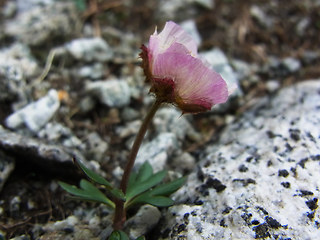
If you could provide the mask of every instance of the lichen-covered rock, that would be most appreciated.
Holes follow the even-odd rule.
[[[236,121],[225,129],[218,144],[207,146],[204,156],[197,169],[190,176],[186,185],[175,194],[178,204],[167,211],[165,225],[162,229],[162,239],[260,239],[264,238],[273,239],[318,239],[320,235],[319,229],[320,217],[319,209],[320,183],[319,179],[320,165],[320,81],[305,81],[281,90],[277,96],[258,100],[254,108],[248,111]]]

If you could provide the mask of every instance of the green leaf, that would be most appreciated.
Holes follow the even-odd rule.
[[[154,206],[163,207],[164,207],[170,206],[175,202],[166,196],[168,196],[179,189],[185,182],[186,181],[186,177],[181,177],[171,182],[162,184],[157,186],[154,188],[142,193],[134,198],[130,199],[130,201],[126,202],[125,207],[127,209],[136,204],[146,203]]]
[[[108,189],[112,189],[112,186],[110,182],[109,182],[104,178],[93,171],[89,169],[80,161],[76,159],[75,160],[76,162],[87,176],[95,182],[102,185],[106,186]]]
[[[124,231],[116,230],[118,231],[113,231],[111,235],[109,236],[108,240],[129,240],[129,238],[126,233],[122,232]]]
[[[80,199],[88,201],[91,201],[103,203],[113,209],[115,208],[115,204],[109,199],[97,188],[88,181],[83,179],[80,182],[80,187],[82,188],[77,188],[76,186],[67,184],[63,182],[59,182],[59,184],[64,190]]]
[[[146,161],[139,169],[136,179],[136,182],[141,182],[147,180],[149,178],[153,175],[153,171],[152,167],[148,161]]]
[[[141,203],[145,204],[149,204],[158,207],[168,207],[173,205],[174,203],[174,201],[168,197],[162,196],[151,196],[149,191],[147,193],[139,195],[139,196],[134,199],[133,200],[130,204],[130,206],[137,204],[141,204]]]
[[[141,237],[136,238],[136,240],[145,240],[145,237],[143,236],[139,236]]]
[[[158,172],[147,179],[141,182],[135,182],[133,186],[129,189],[128,190],[126,194],[126,198],[128,201],[132,198],[148,190],[156,185],[161,182],[167,173],[168,172],[164,170],[159,172]]]
[[[150,191],[150,194],[154,196],[159,195],[163,196],[167,196],[173,193],[179,189],[186,181],[187,177],[182,177],[167,183],[162,184],[158,186],[157,186]]]
[[[111,195],[123,201],[126,201],[126,198],[124,194],[120,189],[115,188],[107,191],[110,192]]]
[[[136,181],[137,173],[138,172],[132,172],[130,175],[128,183],[127,192],[132,190],[130,189],[133,187],[134,187]]]

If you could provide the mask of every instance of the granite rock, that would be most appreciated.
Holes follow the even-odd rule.
[[[255,106],[233,123],[225,128],[217,145],[208,145],[196,170],[189,176],[187,184],[174,195],[178,205],[172,207],[167,211],[162,230],[162,239],[258,239],[262,238],[275,239],[316,239],[320,237],[319,229],[320,215],[318,206],[320,184],[319,180],[320,164],[320,103],[320,80],[303,82],[283,89],[274,97],[258,99]]]
[[[176,136],[173,133],[165,132],[160,134],[151,141],[142,145],[138,153],[135,163],[135,168],[139,168],[144,162],[149,161],[149,162],[153,168],[154,172],[156,172],[164,169],[167,161],[169,157],[173,155],[174,151],[176,151],[179,147],[179,143]]]

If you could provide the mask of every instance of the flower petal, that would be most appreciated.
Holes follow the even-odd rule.
[[[189,54],[196,56],[197,54],[197,44],[190,35],[183,30],[180,26],[175,23],[171,21],[170,21],[165,24],[163,31],[159,34],[158,35],[156,31],[152,36],[151,34],[149,42],[149,47],[154,57],[155,56],[165,51],[169,48],[175,43],[178,43],[182,45],[187,49]]]
[[[209,68],[199,59],[186,54],[171,52],[166,52],[159,55],[155,60],[152,74],[156,77],[162,78],[164,77],[173,79],[175,83],[175,91],[176,101],[178,105],[199,106],[209,110],[214,104],[223,103],[228,99],[228,91],[227,84],[220,75]]]

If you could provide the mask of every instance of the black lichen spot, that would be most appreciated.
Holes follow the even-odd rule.
[[[273,165],[272,161],[270,160],[268,160],[267,165],[269,167]]]
[[[313,142],[316,143],[316,141],[313,135],[309,132],[306,133],[306,134],[309,139]]]
[[[233,179],[233,182],[237,182],[242,184],[243,187],[245,187],[249,185],[250,184],[256,184],[256,181],[254,179],[248,178],[246,179]]]
[[[189,219],[190,213],[185,213],[183,217],[185,224],[188,225],[189,223]]]
[[[202,194],[200,195],[206,196],[210,195],[209,194],[208,186],[206,184],[202,184],[201,186],[196,188],[196,190],[200,192]]]
[[[266,223],[262,223],[264,224],[261,224],[252,228],[255,233],[255,237],[256,239],[261,238],[266,238],[270,237],[270,233],[268,232],[269,228],[268,230],[268,224]]]
[[[286,177],[290,174],[289,173],[286,169],[282,169],[278,171],[278,176],[281,177]]]
[[[259,225],[261,223],[259,221],[255,219],[256,220],[252,220],[251,223],[253,225]]]
[[[195,205],[203,205],[203,201],[197,198],[194,202]]]
[[[314,210],[317,209],[318,205],[318,198],[314,198],[305,202],[307,206],[308,206],[310,210]]]
[[[268,130],[266,133],[269,138],[271,139],[276,137],[276,136],[273,132]]]
[[[314,220],[313,219],[315,215],[315,212],[313,211],[311,212],[307,212],[307,216],[310,220]]]
[[[305,164],[308,160],[308,158],[303,158],[305,159],[301,159],[298,163],[298,165],[299,165],[303,168],[305,168]]]
[[[184,224],[182,224],[178,226],[177,233],[180,233],[186,229],[186,225]]]
[[[247,224],[247,225],[251,225],[251,221],[252,215],[251,213],[243,213],[241,216],[243,219]]]
[[[319,161],[320,159],[320,154],[316,155],[312,155],[311,158],[311,159],[315,161]]]
[[[206,182],[207,183],[205,183],[208,188],[213,188],[218,192],[223,192],[221,191],[225,190],[226,186],[225,185],[221,183],[221,181],[215,178],[208,178]]]
[[[300,196],[303,196],[301,197],[306,196],[314,195],[314,193],[310,191],[306,190],[298,190],[301,192]]]
[[[290,171],[295,175],[293,176],[297,176],[297,172],[296,168],[292,167],[291,166]]]
[[[226,214],[231,213],[229,212],[233,209],[232,208],[228,206],[228,207],[225,208],[222,212],[222,214]]]
[[[281,185],[286,188],[290,188],[290,183],[288,182],[281,182]]]
[[[258,206],[255,208],[259,210],[265,215],[269,215],[268,211],[267,211],[262,207]]]
[[[238,169],[240,172],[247,172],[248,170],[248,168],[243,164],[241,164]]]
[[[265,220],[266,222],[270,228],[277,229],[283,226],[278,222],[278,221],[271,217],[267,216],[266,215]]]
[[[199,168],[197,172],[197,177],[202,183],[204,180],[204,174],[201,168]]]
[[[299,141],[300,139],[300,130],[298,129],[289,129],[289,131],[291,139],[293,139],[295,141]]]
[[[196,211],[192,211],[191,214],[193,216],[197,216],[197,212]]]
[[[225,224],[225,219],[222,219],[220,222],[220,226],[223,227],[227,227],[226,222]]]
[[[246,162],[251,162],[253,158],[253,156],[248,157],[246,158]]]
[[[294,148],[288,143],[285,144],[286,150],[287,152],[291,152]]]

